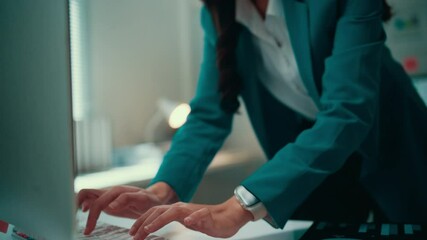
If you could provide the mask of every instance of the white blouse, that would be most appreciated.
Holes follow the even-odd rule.
[[[269,0],[269,1],[264,21],[250,0],[236,0],[236,21],[247,27],[252,34],[255,45],[258,49],[262,58],[262,65],[258,67],[257,72],[262,82],[272,95],[285,105],[310,119],[314,120],[319,110],[312,99],[308,94],[300,75],[293,50],[290,41],[288,29],[285,21],[285,17],[281,0]]]

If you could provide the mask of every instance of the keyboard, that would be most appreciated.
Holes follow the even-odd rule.
[[[371,223],[354,224],[319,222],[315,222],[307,231],[300,240],[328,240],[337,239],[360,240],[427,240],[427,225],[411,224],[391,224],[385,223],[381,224]]]
[[[114,240],[112,239],[121,240],[130,240],[134,239],[128,234],[128,229],[103,223],[97,223],[97,225],[93,232],[89,235],[87,236],[83,234],[84,230],[84,227],[79,227],[78,230],[76,240],[98,240],[102,239],[109,240],[109,239]]]
[[[90,234],[92,235],[87,236],[83,234],[84,230],[84,226],[79,226],[77,236],[74,240],[133,240],[133,237],[129,235],[129,229],[124,228],[117,226],[106,224],[107,223],[98,222],[96,227],[92,233]],[[146,240],[169,240],[166,238],[160,237],[155,235],[151,235],[146,238]]]

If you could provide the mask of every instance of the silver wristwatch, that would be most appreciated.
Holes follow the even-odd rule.
[[[247,210],[253,215],[254,219],[253,221],[255,221],[263,218],[267,216],[267,211],[263,203],[243,186],[239,185],[241,186],[236,187],[234,191],[234,194],[237,199],[242,207]]]

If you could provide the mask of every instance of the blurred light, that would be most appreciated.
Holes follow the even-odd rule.
[[[171,112],[168,123],[171,128],[176,129],[180,128],[186,121],[189,114],[191,110],[190,106],[187,104],[184,103],[179,105]]]
[[[191,109],[189,105],[185,103],[181,103],[164,98],[158,99],[158,109],[155,113],[150,119],[146,125],[144,129],[144,142],[156,142],[160,138],[167,132],[171,133],[173,132],[169,130],[175,130],[182,126],[186,121]],[[168,136],[169,141],[170,136]]]

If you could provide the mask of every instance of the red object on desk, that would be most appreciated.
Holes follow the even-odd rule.
[[[2,233],[6,233],[8,232],[8,228],[9,224],[6,222],[0,220],[0,232]]]
[[[404,59],[404,67],[406,71],[410,73],[414,73],[418,71],[419,69],[419,59],[416,57],[412,57],[412,56]]]

